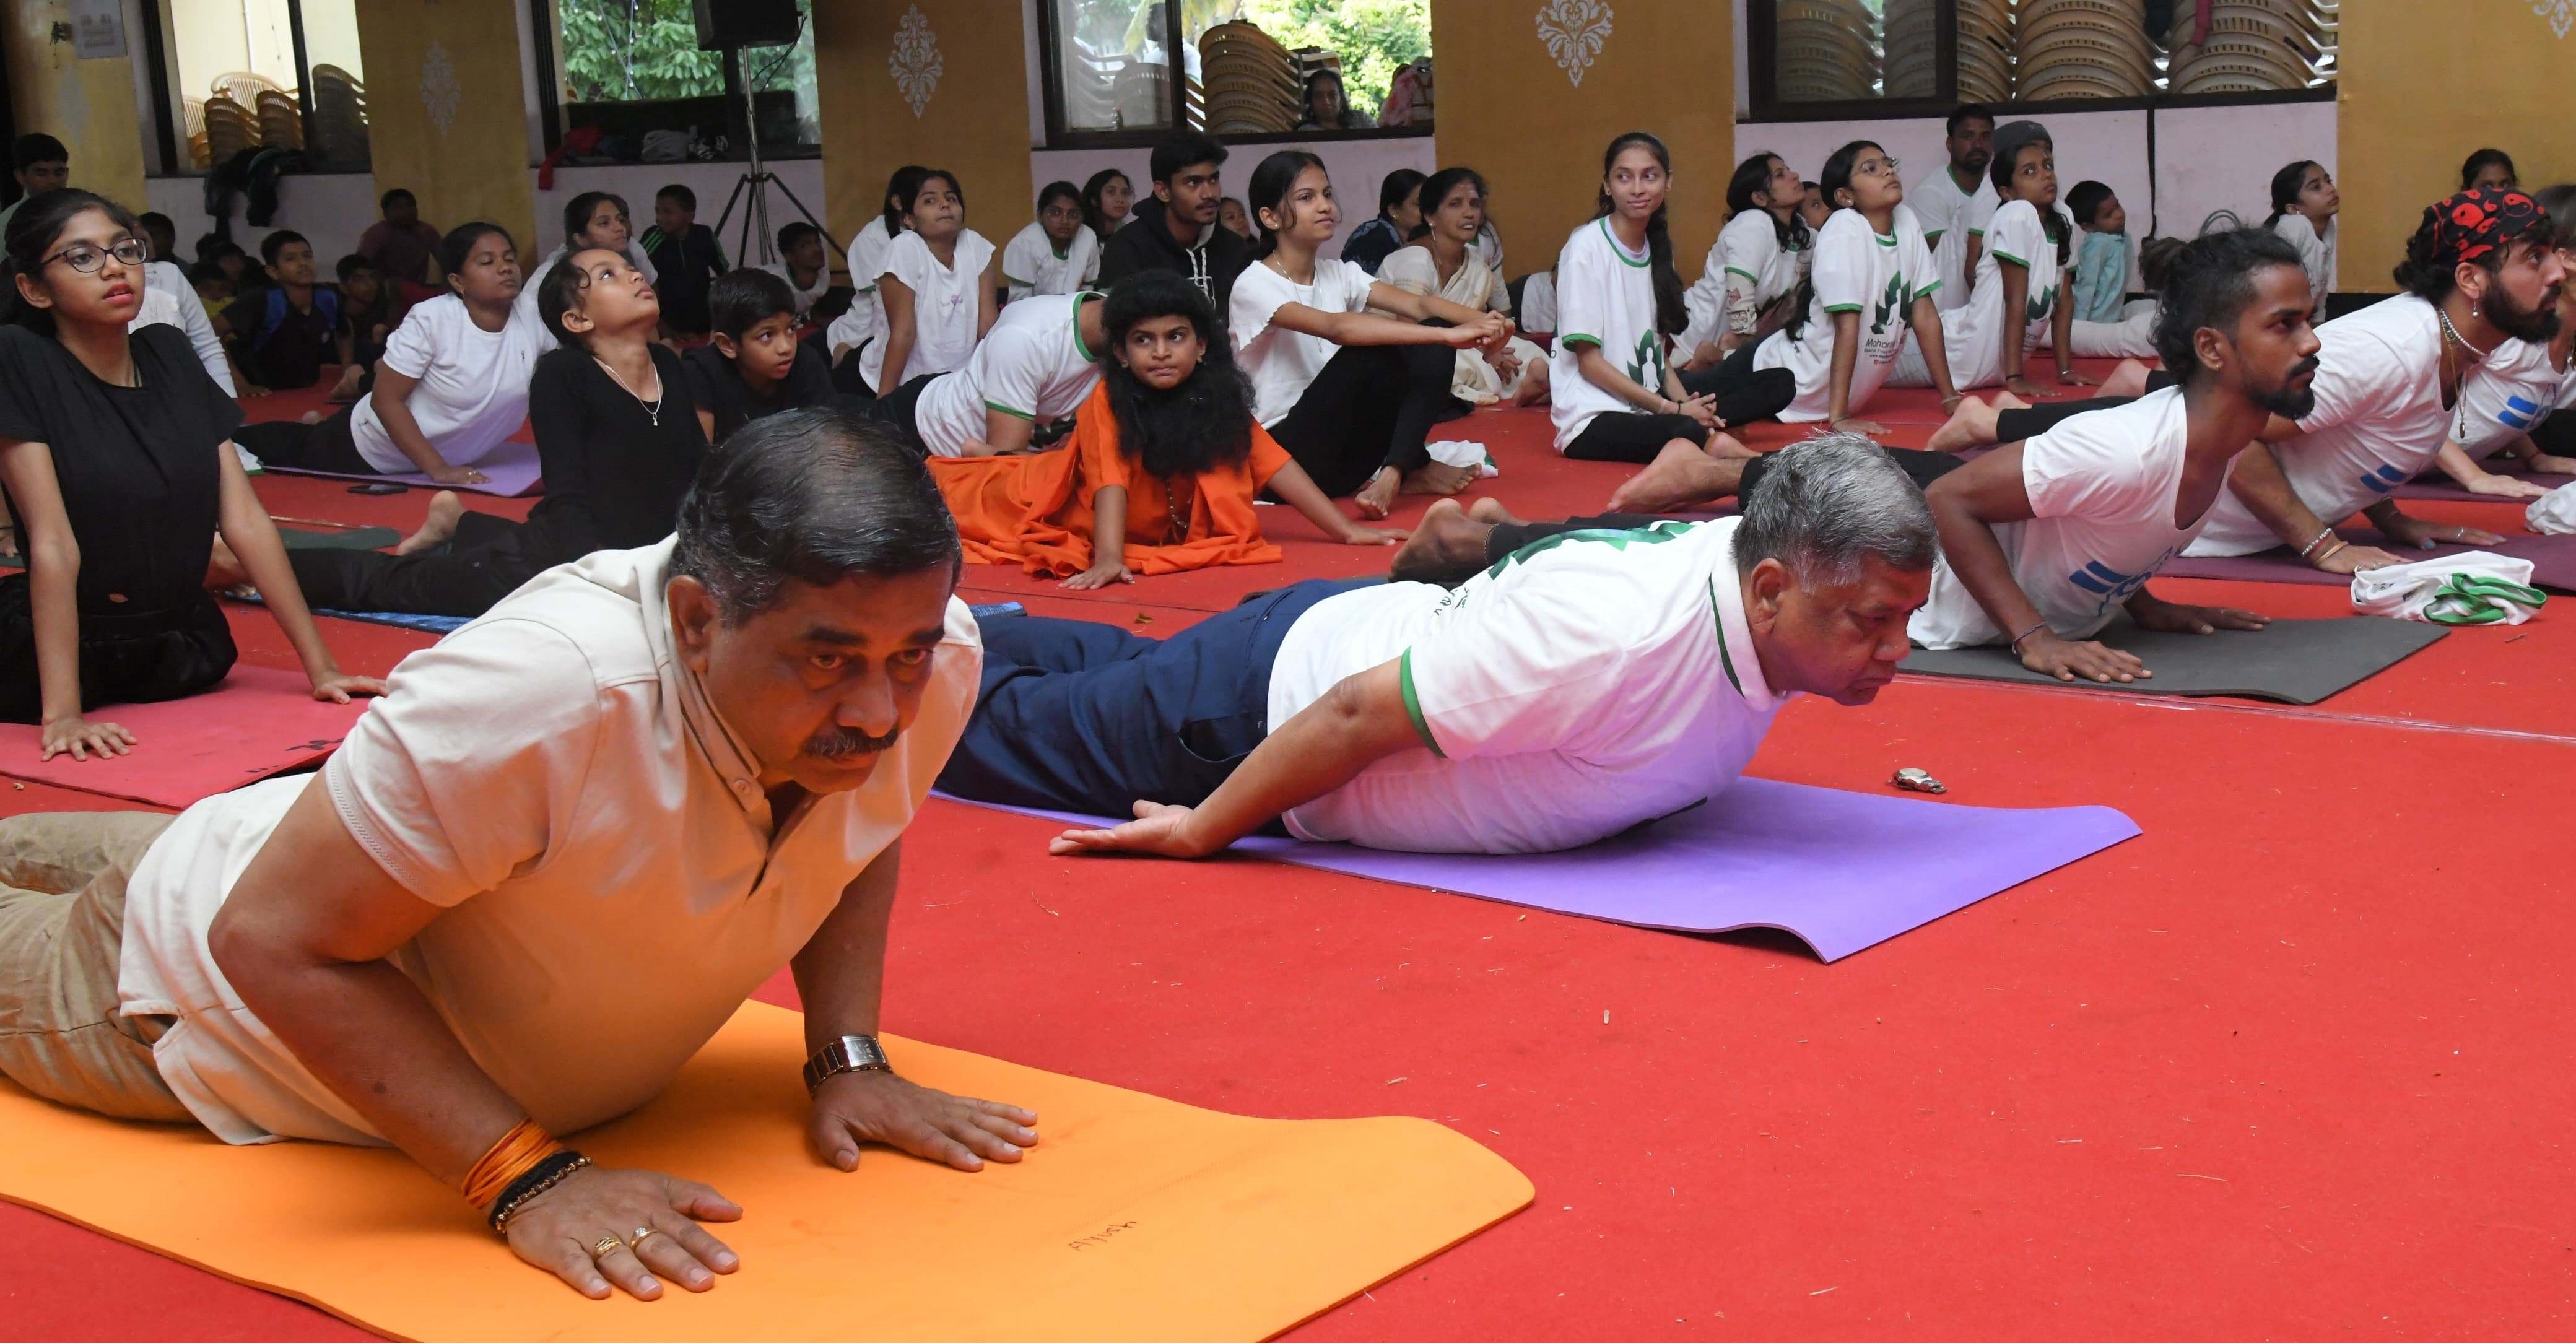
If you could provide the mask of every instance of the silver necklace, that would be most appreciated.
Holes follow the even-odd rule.
[[[594,355],[594,362],[605,372],[646,411],[651,427],[658,429],[660,412],[666,397],[648,400],[631,386],[626,381],[616,370]]]
[[[2449,394],[2455,415],[2453,440],[2465,442],[2468,436],[2467,413],[2464,392],[2468,369],[2453,366],[2456,354],[2447,343],[2454,343],[2481,362],[2492,352],[2481,350],[2459,333],[2444,309],[2436,303],[2435,312],[2446,341],[2443,363],[2454,375],[2454,385]]]

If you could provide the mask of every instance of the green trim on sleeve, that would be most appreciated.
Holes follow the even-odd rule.
[[[1034,412],[1025,411],[988,400],[982,403],[988,410],[997,411],[1007,415],[1035,423]]]
[[[1924,234],[1927,247],[1937,246],[1939,240],[1948,230],[1933,230]]]
[[[1967,230],[1969,236],[1981,238],[1985,235],[1986,230],[1982,228],[1971,228]]]
[[[1993,255],[2000,261],[2009,262],[2025,269],[2030,269],[2030,263],[2024,259],[1994,248]]]
[[[1863,310],[1864,305],[1858,304],[1845,304],[1841,305],[1827,305],[1824,310],[1829,313],[1838,313],[1849,312],[1856,313]]]
[[[1759,284],[1761,277],[1753,273],[1734,266],[1727,266],[1723,268],[1725,274],[1736,275]]]
[[[1601,348],[1604,344],[1602,338],[1594,335],[1578,333],[1570,333],[1558,337],[1558,344],[1566,346],[1586,344]]]
[[[1399,664],[1399,677],[1403,704],[1413,727],[1427,748],[1438,758],[1447,758],[1428,725],[1420,705],[1411,670],[1411,650],[1409,647],[1401,656]]]

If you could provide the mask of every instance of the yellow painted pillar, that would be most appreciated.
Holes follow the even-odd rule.
[[[951,171],[959,180],[968,203],[968,225],[1000,247],[1030,216],[1034,190],[1030,173],[1029,104],[1020,0],[814,0],[813,13],[827,217],[844,247],[851,232],[880,210],[885,181],[896,168],[910,162]]]
[[[512,0],[357,0],[357,19],[366,80],[373,174],[378,191],[407,188],[418,198],[421,216],[444,230],[478,218],[499,224],[513,232],[524,254],[535,246],[534,207],[516,8]]]
[[[2368,0],[2341,9],[2337,174],[2342,200],[2338,226],[2338,289],[2394,293],[2392,274],[2426,206],[2458,190],[2460,163],[2480,147],[2499,147],[2514,158],[2524,190],[2576,180],[2576,136],[2567,129],[2568,70],[2576,57],[2576,24],[2562,34],[2548,11],[2525,0],[2441,0],[2440,4]]]
[[[1438,161],[1475,167],[1489,180],[1495,217],[1512,239],[1517,268],[1552,260],[1567,234],[1592,214],[1603,151],[1614,136],[1632,130],[1649,131],[1667,143],[1676,175],[1669,216],[1676,256],[1686,274],[1714,240],[1723,219],[1725,188],[1734,163],[1732,25],[1728,4],[1693,0],[1432,0]]]
[[[133,61],[141,52],[142,33],[128,29],[126,57],[76,59],[70,41],[53,41],[54,25],[72,22],[70,0],[13,0],[0,10],[0,47],[4,47],[13,118],[20,133],[45,132],[61,140],[70,152],[70,183],[140,211],[149,208],[145,192],[141,121],[136,104]]]

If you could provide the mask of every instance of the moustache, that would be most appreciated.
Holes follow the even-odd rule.
[[[859,756],[878,754],[890,749],[900,737],[900,728],[879,736],[872,735],[835,726],[819,731],[805,743],[804,752],[811,757],[837,762]]]

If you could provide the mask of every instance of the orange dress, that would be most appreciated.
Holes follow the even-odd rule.
[[[928,465],[958,525],[965,556],[971,563],[1020,563],[1030,574],[1068,577],[1090,568],[1096,492],[1105,487],[1124,487],[1128,494],[1123,561],[1138,576],[1152,576],[1211,566],[1280,563],[1283,552],[1263,537],[1253,500],[1270,479],[1293,459],[1259,424],[1253,424],[1251,452],[1244,460],[1197,473],[1187,529],[1175,526],[1166,480],[1143,473],[1140,459],[1122,452],[1106,385],[1096,388],[1077,414],[1076,427],[1065,445],[1034,454],[971,458],[930,458]]]

